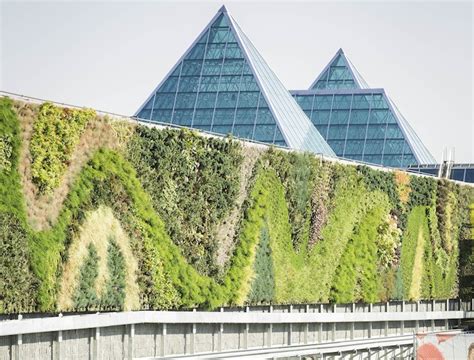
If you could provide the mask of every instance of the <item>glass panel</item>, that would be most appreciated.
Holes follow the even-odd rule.
[[[331,115],[331,121],[330,119],[331,124],[337,124],[341,125],[343,124],[347,124],[349,120],[349,116],[350,112],[347,110],[333,110],[332,114]]]
[[[242,76],[239,75],[235,76],[221,76],[221,78],[219,84],[219,91],[239,91],[239,89],[241,81],[241,77]]]
[[[474,183],[474,169],[466,169],[465,178],[464,182]]]
[[[257,121],[256,119],[257,127],[261,126],[259,125],[261,124],[274,124],[275,122],[271,113],[269,109],[259,109],[257,113]]]
[[[251,75],[246,75],[242,77],[240,85],[240,90],[243,91],[259,91],[259,88],[253,76]]]
[[[350,109],[351,105],[352,95],[336,95],[334,96],[333,109]]]
[[[365,144],[365,149],[364,154],[371,155],[381,155],[383,151],[384,145],[384,140],[367,140]]]
[[[335,126],[331,125],[329,128],[328,136],[327,138],[332,140],[333,139],[340,139],[344,140],[346,138],[347,126]]]
[[[207,93],[201,92],[200,94],[199,92],[196,108],[214,108],[215,104],[216,96],[217,94],[213,92],[214,93]]]
[[[216,91],[218,90],[219,80],[219,76],[212,76],[208,77],[203,77],[201,78],[201,82],[199,87],[200,91]]]
[[[160,92],[174,92],[177,90],[178,80],[180,78],[176,77],[169,77],[160,88]]]
[[[203,59],[204,57],[205,50],[206,46],[204,42],[203,44],[196,44],[190,51],[185,58],[186,59]]]
[[[258,103],[258,100],[259,92],[240,92],[238,102],[238,106],[239,108],[250,107],[256,107]]]
[[[173,124],[184,126],[191,126],[192,121],[193,111],[191,110],[175,110],[173,118]]]
[[[367,138],[370,139],[384,139],[385,135],[386,125],[369,125],[368,129]]]
[[[314,124],[317,125],[321,125],[319,124],[326,125],[329,123],[330,115],[330,111],[326,111],[322,110],[324,111],[313,111],[311,118]]]
[[[234,126],[233,133],[236,137],[246,138],[248,139],[252,139],[253,135],[253,131],[254,127],[253,125],[237,125],[239,126]]]
[[[205,60],[202,73],[204,74],[202,75],[219,75],[221,71],[222,65],[222,60]]]
[[[226,59],[224,62],[222,70],[222,74],[225,75],[241,75],[242,71],[242,67],[244,62],[244,60],[232,60]]]
[[[385,124],[387,121],[387,117],[389,113],[389,111],[387,110],[376,110],[372,109],[370,116],[370,120],[369,123],[374,124],[381,124],[381,123]]]
[[[345,141],[337,140],[328,140],[328,143],[336,154],[336,155],[341,156],[343,155],[344,151]]]
[[[199,77],[181,77],[180,79],[178,91],[190,92],[197,91],[197,90],[199,86]]]
[[[304,110],[311,110],[312,108],[313,99],[313,95],[306,96],[306,95],[304,96],[296,96],[295,99],[302,108]]]
[[[136,116],[140,119],[146,119],[146,120],[150,119],[151,113],[151,109],[142,109],[138,115]]]
[[[174,93],[170,94],[166,93],[162,93],[164,94],[157,94],[155,97],[154,109],[172,109],[174,104],[175,95]]]
[[[230,134],[232,131],[232,126],[230,125],[214,125],[211,129],[211,131],[217,133],[225,135]]]
[[[363,152],[364,142],[363,140],[346,140],[345,156],[352,155],[362,155]],[[362,158],[358,159],[362,161]]]
[[[226,43],[228,40],[229,28],[220,28],[213,27],[211,30],[209,37],[208,44],[215,43]]]
[[[206,54],[206,58],[209,59],[222,59],[224,56],[225,47],[225,43],[220,43],[218,44],[208,44]]]
[[[154,96],[152,96],[148,101],[144,107],[142,108],[150,111],[153,106]]]
[[[355,109],[369,109],[370,107],[368,98],[371,96],[367,95],[354,95],[352,108],[353,107]]]
[[[348,127],[347,138],[350,139],[365,139],[366,133],[366,126],[364,125],[353,125]]]
[[[196,98],[196,93],[178,93],[176,99],[175,108],[178,109],[185,108],[189,109],[193,109],[194,107],[195,102]]]
[[[236,112],[235,124],[248,124],[246,125],[252,124],[252,126],[255,122],[256,114],[256,109],[237,109]]]
[[[164,122],[168,123],[171,122],[172,114],[172,110],[154,110],[152,114],[152,120],[158,121],[160,122]]]
[[[273,142],[274,135],[275,131],[275,125],[258,125],[255,127],[254,140],[265,142]]]
[[[331,95],[316,95],[315,99],[314,100],[314,109],[331,109],[332,102],[333,96]]]
[[[200,60],[184,60],[181,75],[200,75],[202,66],[202,61]]]
[[[199,109],[195,111],[195,112],[193,124],[196,125],[211,125],[214,111],[210,109]],[[210,130],[210,127],[209,129],[206,130]]]
[[[214,125],[213,130],[216,125],[231,125],[233,124],[234,114],[234,110],[232,109],[216,109],[215,112],[214,117],[214,121],[213,123]]]
[[[219,108],[235,108],[235,107],[237,103],[237,99],[238,93],[236,92],[221,92],[218,94],[216,107]]]
[[[368,110],[352,110],[351,113],[350,120],[350,124],[366,124],[368,120],[369,112]]]
[[[387,128],[387,138],[403,138],[403,135],[398,125],[398,124],[396,125],[388,125]]]
[[[404,145],[404,140],[386,140],[384,152],[386,154],[402,154]]]
[[[239,47],[237,43],[229,43],[227,44],[226,53],[226,58],[228,59],[232,59],[243,58],[243,54]]]

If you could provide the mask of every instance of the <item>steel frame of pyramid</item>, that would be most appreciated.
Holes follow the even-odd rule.
[[[176,70],[191,51],[198,43],[201,38],[219,18],[222,13],[226,16],[231,30],[250,68],[254,78],[273,116],[273,118],[283,137],[286,144],[289,148],[321,154],[332,157],[336,156],[331,147],[329,146],[291,95],[267,64],[247,37],[240,28],[224,6],[223,5],[211,20],[155,89],[134,115],[138,118],[140,113],[161,88],[165,82]]]

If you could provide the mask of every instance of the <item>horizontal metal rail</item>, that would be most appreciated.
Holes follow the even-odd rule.
[[[117,326],[124,325],[153,323],[158,324],[259,324],[337,323],[374,322],[388,322],[436,320],[462,320],[472,316],[473,312],[457,311],[433,311],[411,312],[378,312],[356,313],[279,313],[235,312],[197,312],[175,311],[138,311],[134,312],[100,313],[94,314],[29,319],[11,320],[0,322],[0,336],[6,336],[20,334],[37,333]]]

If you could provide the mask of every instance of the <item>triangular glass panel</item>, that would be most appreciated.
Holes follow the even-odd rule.
[[[360,79],[357,77],[356,70],[351,67],[342,50],[339,50],[334,57],[315,81],[310,88],[313,89],[361,89]]]

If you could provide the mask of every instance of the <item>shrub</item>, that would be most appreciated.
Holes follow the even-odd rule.
[[[252,282],[251,289],[247,301],[253,304],[264,303],[268,303],[272,301],[274,297],[274,276],[273,265],[271,256],[270,241],[267,227],[264,227],[261,231],[260,241],[259,241],[256,252],[256,256],[254,264],[254,278]]]
[[[119,248],[114,239],[109,239],[107,258],[108,277],[106,285],[105,292],[101,297],[101,305],[106,308],[113,309],[123,309],[125,298],[125,279],[126,271],[125,260]]]
[[[98,276],[98,263],[99,259],[94,244],[89,244],[88,249],[88,254],[83,263],[80,270],[78,286],[75,292],[74,298],[73,300],[75,308],[83,310],[90,310],[99,308],[99,299],[95,287],[95,283]]]
[[[2,212],[0,212],[0,313],[27,312],[34,311],[36,307],[37,280],[33,275],[30,269],[30,265],[27,234],[22,224],[14,215]]]

